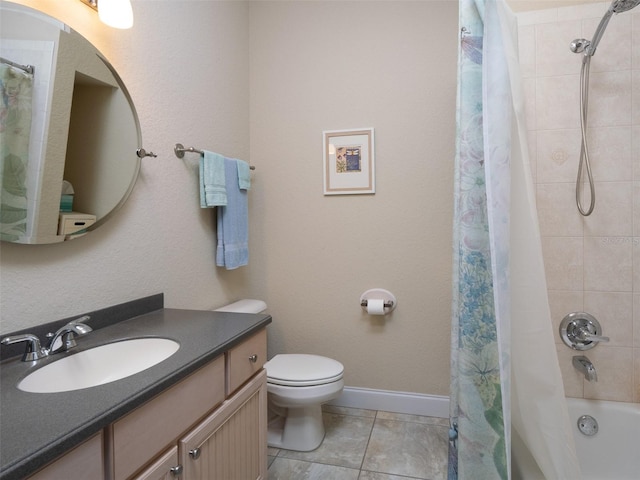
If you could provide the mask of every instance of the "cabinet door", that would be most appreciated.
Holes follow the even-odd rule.
[[[266,371],[262,370],[238,392],[223,403],[220,408],[204,420],[179,442],[179,459],[184,468],[184,480],[249,480],[266,479],[267,470],[266,447],[267,412],[266,395]]]
[[[182,467],[178,463],[178,450],[176,445],[162,455],[152,464],[142,472],[131,479],[133,480],[175,480],[183,478],[182,473]]]

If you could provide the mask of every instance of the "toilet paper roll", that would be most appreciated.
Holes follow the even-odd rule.
[[[370,315],[385,315],[384,306],[384,299],[368,299],[367,304],[367,313]]]

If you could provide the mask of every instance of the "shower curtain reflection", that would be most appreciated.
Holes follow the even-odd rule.
[[[449,479],[511,479],[511,433],[512,427],[533,457],[547,479],[580,479],[569,423],[562,383],[553,340],[532,186],[527,159],[522,101],[513,36],[516,27],[514,18],[502,0],[460,0],[460,29],[456,170],[455,175],[454,266],[452,328],[451,433]]]
[[[0,188],[0,235],[3,240],[16,240],[26,232],[27,212],[27,195],[26,178],[31,126],[32,91],[33,75],[8,64],[0,63]]]

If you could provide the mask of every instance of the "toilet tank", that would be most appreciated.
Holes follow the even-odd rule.
[[[262,300],[250,299],[243,299],[230,304],[217,309],[215,311],[223,312],[244,313],[256,314],[265,312],[267,307],[266,303]]]

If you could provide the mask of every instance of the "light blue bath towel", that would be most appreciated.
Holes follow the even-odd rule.
[[[227,204],[227,194],[225,182],[225,157],[216,153],[205,150],[201,156],[199,165],[200,183],[200,204],[201,208],[210,208]]]
[[[218,207],[217,212],[217,236],[218,242],[216,252],[216,266],[224,266],[228,271],[248,264],[249,253],[248,248],[248,193],[246,189],[241,189],[239,184],[238,167],[238,161],[234,159],[225,159],[225,175],[227,191],[227,205]]]
[[[251,182],[250,171],[250,167],[248,163],[241,160],[237,160],[238,178],[239,188],[243,190],[249,190]]]

